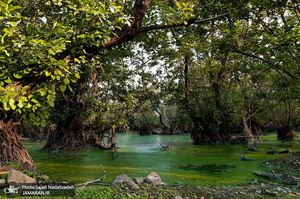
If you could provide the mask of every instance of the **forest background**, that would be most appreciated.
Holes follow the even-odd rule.
[[[54,0],[5,0],[0,2],[0,131],[0,167],[10,162],[15,164],[21,162],[31,171],[37,168],[16,133],[34,132],[30,137],[37,138],[39,130],[46,133],[47,144],[42,148],[47,151],[60,150],[77,150],[100,143],[104,136],[109,130],[128,129],[134,130],[143,135],[156,133],[171,134],[191,133],[193,144],[230,144],[234,135],[239,133],[247,143],[249,150],[256,150],[257,137],[262,133],[268,131],[276,131],[278,140],[290,140],[296,137],[295,129],[299,126],[300,58],[300,13],[299,2],[294,0],[262,1],[235,1],[225,0],[219,1],[167,0],[163,1],[149,0],[121,1],[83,0],[70,1]]]

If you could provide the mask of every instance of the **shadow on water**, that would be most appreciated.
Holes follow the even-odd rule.
[[[141,177],[146,176],[153,171],[157,172],[162,178],[163,182],[169,184],[173,184],[178,181],[184,184],[197,185],[232,185],[248,183],[254,178],[253,171],[264,169],[259,167],[265,160],[283,156],[282,154],[266,155],[267,148],[286,149],[294,145],[295,142],[288,142],[284,143],[271,139],[268,141],[259,141],[258,152],[250,152],[245,145],[214,145],[196,146],[191,144],[190,136],[186,135],[175,136],[178,140],[174,146],[181,146],[172,150],[161,151],[156,143],[155,138],[165,138],[169,140],[170,136],[140,136],[137,134],[119,134],[118,153],[119,154],[117,158],[112,159],[113,151],[92,149],[83,151],[78,151],[65,154],[53,154],[40,151],[44,143],[38,143],[24,142],[29,152],[36,164],[39,170],[53,179],[57,179],[61,181],[69,181],[75,183],[79,183],[102,177],[103,174],[99,166],[101,163],[107,174],[104,183],[109,183],[117,176],[124,173],[131,177]],[[234,153],[239,153],[254,159],[254,161],[243,161]],[[294,146],[294,150],[300,150],[300,144]],[[272,138],[275,137],[275,133],[271,136],[267,136]]]

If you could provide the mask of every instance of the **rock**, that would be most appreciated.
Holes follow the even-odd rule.
[[[177,195],[178,196],[175,196],[171,199],[183,199],[181,196]]]
[[[279,192],[283,190],[279,187],[278,186],[275,190],[279,191]]]
[[[4,184],[5,183],[5,179],[0,179],[0,184]]]
[[[47,175],[44,175],[40,176],[40,178],[46,181],[50,179]]]
[[[145,177],[135,177],[137,178],[133,178],[133,181],[137,184],[145,183],[144,180],[148,178]]]
[[[151,182],[151,184],[156,185],[160,185],[162,183],[161,178],[156,172],[152,172],[147,176],[147,180],[148,178]]]
[[[143,183],[152,184],[152,181],[150,179],[146,178],[145,178],[143,182]]]
[[[30,177],[20,172],[15,170],[11,170],[8,175],[7,179],[7,183],[11,183],[13,182],[18,184],[29,183],[36,183],[36,179]]]
[[[132,180],[126,182],[130,187],[134,187],[138,189],[141,188]]]
[[[118,176],[113,180],[112,184],[124,183],[125,182],[133,180],[125,174],[123,174]]]
[[[139,188],[139,186],[129,177],[125,174],[123,174],[118,176],[113,180],[112,184],[125,183],[129,185],[130,187],[134,187]]]

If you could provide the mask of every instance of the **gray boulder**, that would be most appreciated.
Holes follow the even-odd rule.
[[[139,186],[129,177],[125,174],[123,174],[118,176],[113,180],[112,184],[126,183],[127,184],[131,187],[134,187],[139,188]]]
[[[133,181],[137,184],[146,183],[144,181],[148,179],[145,177],[135,177],[137,178],[133,178]]]
[[[178,196],[175,196],[171,199],[183,199],[181,196],[177,195]]]
[[[36,179],[30,177],[18,171],[14,170],[10,170],[10,171],[7,178],[7,183],[15,183],[19,184],[28,183],[35,183],[37,182]]]
[[[156,172],[151,172],[147,177],[148,180],[150,180],[151,184],[156,185],[160,185],[162,183],[161,178]]]
[[[125,183],[131,187],[134,187],[138,189],[140,188],[132,179],[131,181],[128,181]]]
[[[123,174],[118,176],[113,180],[112,184],[124,183],[125,182],[132,180],[132,179],[125,174]]]

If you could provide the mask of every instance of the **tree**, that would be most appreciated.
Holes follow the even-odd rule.
[[[78,81],[78,86],[86,79],[84,76],[80,78],[79,73],[85,63],[89,61],[93,54],[93,50],[98,51],[94,48],[104,49],[112,46],[119,42],[117,35],[111,36],[110,35],[117,25],[129,21],[119,13],[122,7],[112,2],[103,2],[86,1],[83,5],[82,1],[59,1],[51,2],[37,1],[29,3],[26,1],[23,2],[10,0],[1,2],[1,53],[0,57],[1,67],[0,91],[1,105],[1,141],[3,141],[1,147],[1,165],[8,161],[15,163],[26,161],[32,164],[27,168],[31,170],[36,169],[26,150],[17,137],[12,131],[13,124],[16,124],[11,120],[21,118],[14,115],[21,115],[25,121],[32,121],[36,125],[41,126],[45,126],[44,120],[47,119],[47,110],[43,114],[41,111],[44,106],[54,107],[54,101],[58,87],[63,93],[67,88],[71,90],[70,83]],[[76,124],[80,119],[80,112],[84,108],[84,104],[79,102],[79,109],[78,114],[72,119],[70,131],[75,135]],[[144,16],[143,10],[139,10],[137,12]],[[137,19],[133,24],[140,23]],[[145,5],[147,9],[149,4]],[[93,43],[93,47],[92,45],[86,43]],[[89,32],[94,34],[86,34]],[[11,152],[14,149],[15,153]]]
[[[97,65],[96,55],[105,50],[132,40],[140,34],[145,32],[173,27],[185,26],[202,21],[200,15],[193,13],[199,11],[197,5],[192,9],[193,3],[189,2],[176,3],[174,8],[165,7],[161,1],[140,0],[132,1],[92,1],[88,0],[68,1],[55,0],[51,1],[36,1],[32,2],[11,0],[1,1],[1,52],[0,56],[1,70],[0,82],[1,94],[1,134],[2,140],[14,146],[20,143],[17,137],[11,130],[7,130],[13,120],[23,117],[23,121],[32,121],[35,125],[44,126],[49,110],[45,108],[46,114],[41,112],[41,107],[54,107],[54,102],[58,92],[64,92],[68,89],[80,95],[82,91],[80,87],[88,82],[90,65]],[[73,138],[64,141],[64,145],[75,146],[78,140],[80,144],[84,136],[80,123],[85,105],[83,100],[77,97],[78,101],[71,106],[77,106],[77,111],[69,117],[70,123],[62,136]],[[19,149],[20,155],[12,157],[12,153],[3,153],[1,160],[1,165],[7,160],[17,163],[24,160],[26,150],[21,144]],[[172,24],[153,24],[151,20],[158,22],[156,12],[168,13],[174,19]],[[30,157],[26,157],[31,164],[31,169],[35,168]],[[217,18],[230,14],[227,12],[213,18]],[[61,137],[56,134],[53,139]],[[144,21],[147,12],[149,17]],[[151,2],[153,9],[149,10]],[[3,143],[0,148],[3,152]],[[145,25],[142,27],[143,21]]]
[[[271,2],[265,1],[260,3],[254,2],[250,3],[252,8],[251,14],[248,19],[248,31],[244,33],[243,41],[232,47],[232,51],[234,52],[253,59],[252,61],[260,64],[260,71],[268,71],[271,75],[276,94],[272,96],[276,98],[269,102],[272,104],[277,104],[277,113],[273,115],[273,121],[276,121],[278,129],[278,139],[291,139],[296,135],[292,131],[292,125],[296,123],[291,121],[297,111],[299,95],[299,68],[300,64],[299,59],[298,46],[297,42],[299,39],[299,5],[294,1],[289,1]],[[281,124],[279,125],[278,115],[281,115]],[[286,112],[285,117],[287,118],[282,118],[284,114],[279,114],[279,112]]]

